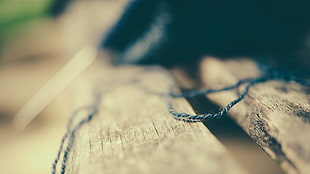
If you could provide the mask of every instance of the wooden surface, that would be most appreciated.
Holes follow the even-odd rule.
[[[129,67],[113,68],[106,66],[97,64],[97,71],[93,72],[96,77],[91,73],[87,75],[90,81],[84,80],[80,81],[75,91],[75,99],[78,106],[87,105],[91,95],[92,89],[84,85],[93,82],[100,82],[101,89],[110,89],[103,94],[99,114],[89,123],[83,126],[77,135],[73,150],[70,154],[68,165],[67,174],[118,173],[124,174],[129,173],[135,174],[144,173],[176,173],[180,174],[197,173],[219,173],[223,174],[228,173],[234,173],[239,174],[246,173],[234,160],[226,150],[202,123],[186,123],[173,119],[167,110],[166,102],[164,97],[148,93],[136,84],[132,82],[126,83],[126,79],[130,79],[138,76],[144,86],[154,91],[161,92],[166,92],[168,85],[172,83],[164,69],[158,68],[151,71],[145,71],[138,67]],[[185,99],[179,99],[174,102],[176,110],[193,113],[193,111],[191,107]]]
[[[257,85],[251,88],[248,96],[234,108],[229,113],[245,131],[275,160],[276,160],[287,173],[294,174],[298,173],[302,174],[306,174],[310,172],[310,127],[309,123],[310,113],[310,104],[309,87],[305,87],[294,83],[288,83],[277,81],[271,81]],[[244,59],[229,61],[222,61],[212,58],[206,58],[201,65],[201,77],[203,82],[210,88],[218,88],[233,84],[240,79],[247,77],[256,77],[259,73],[255,63],[249,60]],[[208,95],[209,98],[223,107],[240,93],[240,89],[216,94]]]

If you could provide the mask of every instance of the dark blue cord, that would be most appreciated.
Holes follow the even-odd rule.
[[[195,122],[206,121],[212,119],[217,119],[221,118],[226,115],[229,110],[235,105],[244,99],[244,98],[248,93],[250,88],[256,85],[256,84],[265,82],[273,80],[277,80],[287,82],[293,82],[305,86],[310,86],[310,80],[303,79],[285,72],[283,72],[272,69],[264,64],[258,63],[259,68],[261,73],[260,77],[254,79],[248,78],[250,79],[243,79],[239,80],[236,84],[226,87],[218,89],[209,89],[197,90],[176,94],[172,92],[172,88],[171,86],[167,97],[167,104],[169,113],[173,115],[175,119],[184,121],[189,122]],[[194,97],[211,94],[212,93],[217,93],[231,90],[236,89],[243,84],[247,84],[243,90],[236,99],[232,101],[222,109],[215,113],[205,113],[197,115],[192,115],[187,113],[175,111],[171,102],[172,98],[177,98],[182,97],[187,98]],[[303,72],[302,75],[309,76],[310,72]],[[295,73],[299,75],[302,73]]]
[[[93,117],[97,114],[99,105],[100,104],[101,94],[95,94],[94,100],[95,100],[93,105],[91,106],[85,106],[78,109],[73,113],[69,120],[67,124],[67,130],[62,139],[60,145],[57,155],[52,165],[52,174],[56,174],[57,170],[57,166],[60,159],[61,154],[63,153],[63,158],[62,160],[60,174],[65,174],[66,169],[66,165],[68,158],[69,153],[71,150],[75,139],[75,135],[78,130],[86,123],[92,120]],[[91,110],[87,116],[87,117],[83,119],[72,129],[72,127],[74,120],[78,114],[85,110]],[[64,150],[64,146],[67,139],[67,145],[65,149]]]
[[[62,154],[64,144],[67,139],[68,135],[71,131],[71,127],[74,119],[78,114],[79,113],[84,110],[87,109],[89,109],[89,107],[84,107],[80,108],[76,110],[75,111],[72,115],[70,119],[67,124],[67,131],[64,135],[61,141],[60,145],[59,150],[52,166],[52,174],[55,174],[56,172],[56,167],[61,155],[61,152]]]
[[[224,92],[222,91],[227,91],[235,89],[241,85],[249,82],[253,81],[253,78],[249,78],[247,79],[243,79],[237,82],[236,84],[222,88],[218,89],[205,89],[189,91],[183,92],[179,94],[174,93],[170,92],[169,95],[170,96],[174,98],[190,98],[205,95],[213,93]]]
[[[206,121],[212,119],[218,119],[223,117],[231,108],[242,100],[243,100],[246,95],[248,94],[250,87],[251,87],[259,83],[265,82],[268,79],[262,78],[257,78],[259,79],[252,80],[246,85],[244,89],[241,93],[236,99],[232,101],[217,113],[206,113],[197,115],[193,115],[182,112],[178,112],[174,110],[171,100],[171,97],[167,97],[167,102],[169,113],[173,115],[177,120],[180,120],[188,122],[195,122]],[[226,91],[238,88],[243,83],[239,83],[242,81],[239,81],[239,82],[232,86],[223,88],[216,90],[208,90],[204,93],[197,92],[196,95],[193,91],[191,97],[193,97],[201,95],[206,95],[211,93],[215,93],[219,92]]]

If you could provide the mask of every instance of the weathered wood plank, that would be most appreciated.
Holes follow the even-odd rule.
[[[103,94],[98,115],[90,122],[82,127],[76,136],[76,140],[68,162],[67,174],[118,173],[124,174],[129,173],[177,173],[182,174],[195,173],[219,173],[223,174],[228,173],[234,173],[239,174],[246,173],[231,157],[222,145],[209,131],[202,123],[187,123],[175,120],[171,116],[168,112],[166,104],[165,97],[151,94],[143,90],[134,83],[121,83],[111,88],[111,84],[107,82],[113,79],[119,82],[123,79],[127,79],[142,74],[140,78],[141,83],[155,91],[164,92],[167,90],[167,86],[171,83],[164,69],[159,68],[153,71],[146,71],[141,74],[141,67],[127,67],[115,68],[108,66],[97,64],[98,68],[92,68],[99,70],[94,73],[99,76],[95,77],[90,81],[106,81],[107,83],[102,83],[102,89],[107,88],[111,90]],[[75,86],[77,87],[75,96],[79,106],[83,103],[87,105],[92,92],[93,91],[84,84],[90,84],[89,82],[81,81]],[[188,112],[193,113],[191,106],[183,99],[178,99],[174,103],[176,109]]]
[[[261,84],[259,84],[251,88],[249,93],[245,100],[238,104],[229,113],[238,123],[272,158],[276,160],[287,173],[293,174],[297,173],[304,174],[309,173],[310,169],[310,103],[309,88],[293,83],[288,83],[277,81],[272,81]],[[258,77],[259,71],[255,63],[249,60],[236,60],[222,61],[212,58],[206,58],[201,65],[201,72],[202,80],[209,88],[218,88],[234,84],[240,79],[248,77]],[[229,102],[237,97],[240,91],[236,90],[209,95],[209,98],[223,107]]]

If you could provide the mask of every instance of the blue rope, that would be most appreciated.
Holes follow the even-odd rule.
[[[108,88],[100,89],[102,88],[102,84],[100,83],[96,84],[93,96],[93,104],[89,106],[84,106],[75,110],[68,121],[67,126],[66,132],[63,136],[55,159],[52,165],[52,174],[56,174],[58,170],[57,169],[60,159],[62,153],[63,155],[59,173],[61,174],[65,174],[69,154],[72,149],[74,143],[76,132],[85,124],[91,121],[98,112],[103,93],[105,93],[109,91],[114,89],[119,86],[126,83],[136,82],[137,81],[137,77],[133,77],[135,78],[127,79],[121,79],[123,80],[118,79],[116,83],[107,83],[110,84]],[[86,110],[90,110],[87,116],[85,117],[73,127],[74,120],[75,120],[79,113]],[[67,143],[65,148],[65,145],[66,141]],[[137,72],[140,73],[142,72]]]
[[[56,174],[57,172],[57,166],[59,162],[61,154],[63,153],[63,158],[62,158],[60,174],[65,174],[67,161],[68,160],[68,156],[72,148],[75,139],[75,135],[78,130],[86,123],[87,123],[92,120],[95,115],[97,114],[99,105],[100,104],[101,94],[96,94],[94,98],[94,104],[91,106],[85,106],[78,109],[73,113],[69,120],[67,124],[67,130],[62,139],[60,145],[57,155],[52,165],[52,174]],[[79,113],[86,110],[90,110],[90,111],[86,117],[80,121],[77,125],[72,128],[73,123]],[[67,144],[65,149],[64,150],[65,143],[67,140]]]
[[[195,122],[206,121],[212,119],[218,119],[223,117],[231,108],[242,100],[243,100],[246,95],[248,94],[250,87],[251,87],[259,83],[265,82],[268,79],[262,78],[257,78],[259,79],[252,80],[246,85],[244,89],[238,97],[232,101],[217,113],[206,113],[197,115],[193,115],[182,112],[178,112],[174,110],[171,100],[171,97],[167,97],[167,102],[169,113],[173,115],[177,120],[180,120],[188,122]],[[193,97],[201,95],[206,95],[212,93],[216,93],[224,91],[226,91],[238,88],[243,83],[239,83],[242,81],[239,81],[239,82],[232,86],[219,89],[215,90],[205,90],[205,93],[203,93],[197,92],[196,95],[193,91],[190,97]]]
[[[67,124],[67,131],[64,135],[61,141],[60,145],[59,150],[52,166],[52,174],[55,174],[56,172],[56,170],[57,164],[60,158],[61,154],[63,150],[64,144],[67,139],[68,136],[71,131],[71,127],[74,119],[78,114],[79,113],[84,110],[87,109],[89,109],[89,107],[83,107],[78,109],[72,114],[72,115],[70,119]]]
[[[191,98],[204,95],[226,91],[232,90],[235,89],[241,85],[250,82],[254,80],[251,78],[247,78],[249,79],[243,79],[237,82],[236,84],[219,89],[204,89],[189,91],[183,92],[179,94],[174,93],[171,91],[168,95],[174,98]]]
[[[273,80],[288,82],[293,82],[305,86],[310,86],[310,80],[305,80],[291,74],[274,70],[270,68],[264,64],[258,63],[259,68],[261,73],[260,77],[252,79],[251,78],[247,79],[243,79],[239,80],[236,84],[226,87],[218,89],[209,89],[197,90],[176,94],[172,92],[172,87],[170,87],[169,92],[166,96],[167,96],[167,104],[169,113],[176,119],[187,122],[200,122],[207,121],[213,119],[219,119],[225,116],[230,109],[235,105],[244,99],[244,98],[248,93],[251,87],[255,86],[257,84]],[[242,84],[247,84],[243,90],[239,95],[239,96],[217,112],[215,113],[205,113],[196,115],[192,115],[187,113],[175,111],[171,100],[174,98],[181,98],[179,97],[190,98],[205,95],[212,94],[235,89],[239,88]],[[302,75],[309,76],[310,74],[309,72],[303,72]],[[295,73],[300,75],[302,73]]]

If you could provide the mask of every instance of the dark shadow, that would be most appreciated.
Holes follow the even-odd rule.
[[[218,139],[228,150],[231,154],[249,173],[254,174],[262,174],[260,173],[269,174],[285,174],[280,168],[278,164],[274,161],[253,141],[242,129],[238,124],[228,116],[224,117],[223,119],[213,120],[203,123]],[[205,97],[195,97],[197,98],[188,99],[194,110],[198,114],[209,112],[213,112],[218,111],[219,107]]]

